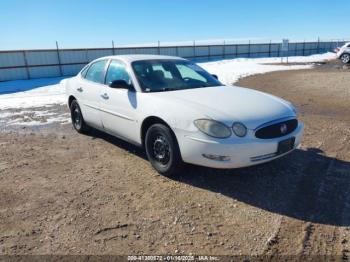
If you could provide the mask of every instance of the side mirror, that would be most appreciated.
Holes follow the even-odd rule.
[[[212,74],[213,77],[218,80],[218,76],[214,74]]]
[[[133,85],[128,83],[124,80],[114,80],[116,81],[112,81],[109,85],[109,87],[114,88],[126,89],[130,90],[134,90],[134,89]]]

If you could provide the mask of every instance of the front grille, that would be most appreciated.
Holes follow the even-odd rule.
[[[297,128],[298,124],[298,120],[297,119],[293,119],[291,120],[283,121],[278,123],[266,126],[259,129],[255,132],[255,136],[258,138],[264,139],[268,139],[275,138],[287,135],[291,133]]]

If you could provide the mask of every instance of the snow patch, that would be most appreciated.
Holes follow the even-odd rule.
[[[56,84],[54,85],[47,85],[27,91],[8,94],[0,95],[0,110],[18,108],[44,107],[56,104],[61,104],[61,105],[66,103],[66,97],[64,87],[60,84]],[[12,82],[11,85],[15,85]],[[0,85],[0,89],[2,88]]]
[[[313,67],[312,63],[316,63],[328,61],[336,58],[334,53],[326,53],[322,54],[307,56],[303,56],[289,57],[289,63],[309,63],[311,64],[299,65],[287,64],[281,65],[281,58],[277,57],[267,58],[241,58],[228,60],[224,60],[212,62],[199,63],[199,65],[211,73],[217,75],[222,83],[229,85],[233,84],[241,78],[252,75],[259,74],[276,71],[291,70],[308,69]],[[286,61],[286,58],[283,60]]]

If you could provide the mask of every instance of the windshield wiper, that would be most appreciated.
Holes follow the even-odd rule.
[[[158,92],[169,91],[173,91],[182,90],[185,88],[170,88],[166,87],[168,88],[163,88],[159,90],[156,91]]]
[[[186,90],[191,89],[202,88],[211,87],[214,85],[199,85],[201,86],[189,87],[176,88],[172,88],[166,87],[161,89],[155,90],[151,90],[147,92],[164,92],[171,91]]]
[[[200,85],[193,87],[191,87],[191,89],[200,88],[212,87],[215,85],[208,85],[202,84],[204,85]]]

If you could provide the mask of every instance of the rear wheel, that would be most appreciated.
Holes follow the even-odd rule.
[[[75,130],[80,133],[87,133],[89,130],[89,128],[86,124],[82,115],[80,107],[77,101],[78,100],[73,100],[70,106],[71,116],[72,123]]]
[[[342,62],[342,63],[346,64],[350,63],[350,54],[344,53],[346,54],[343,54],[340,58]]]
[[[153,124],[147,131],[145,139],[145,147],[147,156],[150,162],[155,169],[161,174],[167,176],[172,176],[177,174],[181,171],[183,167],[183,163],[181,157],[179,148],[175,137],[171,131],[168,127],[162,124]]]

